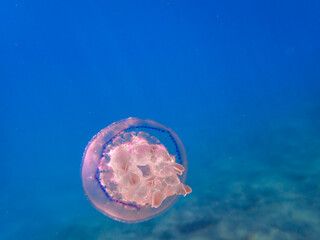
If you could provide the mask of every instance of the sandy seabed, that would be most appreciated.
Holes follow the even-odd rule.
[[[62,219],[60,212],[55,215],[48,214],[41,210],[37,211],[44,214],[30,215],[29,222],[24,218],[12,219],[12,223],[4,234],[2,239],[100,239],[188,239],[199,240],[210,239],[225,240],[229,239],[290,240],[299,239],[318,240],[320,235],[320,139],[315,128],[310,127],[305,130],[306,123],[294,123],[291,128],[280,126],[274,127],[269,136],[264,136],[260,145],[258,140],[248,145],[248,149],[241,152],[234,151],[231,158],[228,149],[219,149],[220,153],[212,156],[208,149],[215,148],[215,143],[201,149],[195,147],[189,156],[189,162],[197,156],[202,158],[201,162],[205,167],[189,164],[189,175],[187,181],[194,191],[185,198],[181,196],[173,207],[163,214],[151,220],[136,224],[126,224],[115,221],[101,214],[92,207],[88,201],[83,201],[83,205],[77,206],[80,194],[56,195],[54,199],[49,199],[58,208],[64,205],[66,210],[71,203],[75,205],[74,212],[66,212]],[[34,213],[35,209],[29,211]]]

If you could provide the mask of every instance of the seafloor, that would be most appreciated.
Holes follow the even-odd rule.
[[[108,239],[215,239],[219,240],[236,239],[271,239],[288,240],[298,239],[319,240],[320,234],[320,127],[314,122],[303,119],[284,119],[272,125],[266,125],[248,132],[247,136],[242,135],[219,141],[215,138],[210,138],[210,134],[204,136],[202,142],[186,148],[189,154],[189,172],[187,183],[192,186],[193,192],[185,198],[181,197],[173,207],[163,214],[152,220],[137,224],[127,224],[114,221],[96,211],[85,198],[84,193],[79,191],[65,190],[54,195],[41,196],[38,203],[28,204],[34,196],[25,196],[17,207],[14,219],[7,219],[7,229],[2,233],[3,239]],[[43,202],[51,203],[43,206]]]

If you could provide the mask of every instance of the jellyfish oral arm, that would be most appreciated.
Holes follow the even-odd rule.
[[[186,195],[192,191],[190,187],[180,182],[180,180],[177,175],[181,175],[184,170],[183,166],[175,162],[174,157],[170,155],[164,145],[158,144],[149,144],[146,139],[138,136],[133,136],[130,141],[115,147],[109,152],[110,163],[109,164],[112,169],[115,183],[117,186],[116,190],[118,194],[120,194],[123,201],[128,202],[133,202],[139,206],[150,205],[154,208],[158,208],[166,198],[175,194],[178,195]]]

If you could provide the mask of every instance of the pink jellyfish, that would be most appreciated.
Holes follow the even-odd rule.
[[[170,207],[175,201],[179,195],[185,196],[192,191],[190,187],[184,184],[186,178],[187,166],[187,162],[185,150],[181,141],[177,135],[171,130],[160,124],[150,120],[143,120],[136,118],[129,118],[114,123],[102,130],[96,135],[92,139],[87,146],[83,156],[82,171],[82,180],[85,191],[90,200],[97,209],[104,214],[116,220],[131,223],[144,221],[156,216]]]

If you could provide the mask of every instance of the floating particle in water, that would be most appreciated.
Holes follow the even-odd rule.
[[[190,187],[184,184],[187,170],[187,162],[185,150],[181,141],[177,135],[171,130],[160,124],[150,120],[143,120],[136,118],[129,118],[114,123],[103,129],[96,135],[92,139],[87,146],[83,156],[82,171],[82,179],[84,188],[86,193],[93,204],[100,212],[116,220],[129,223],[145,221],[161,213],[170,207],[175,201],[179,195],[185,196],[192,191]]]

